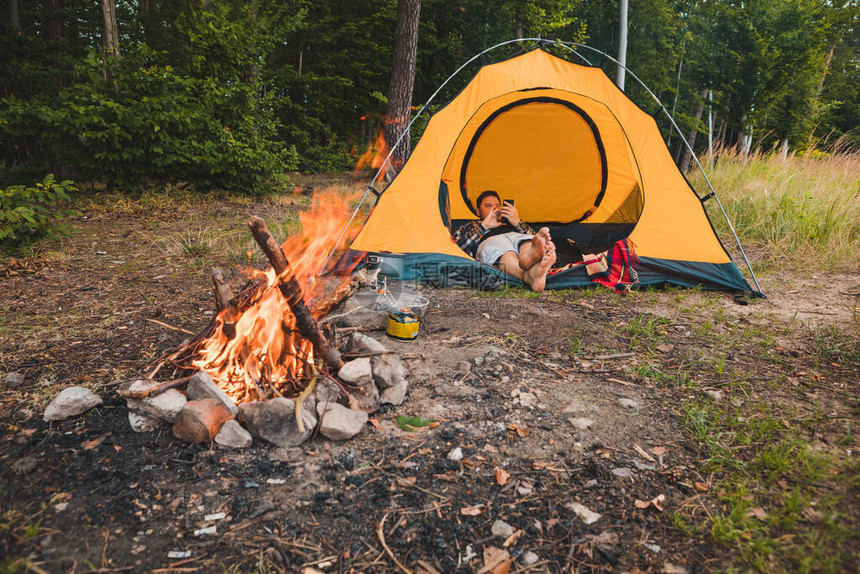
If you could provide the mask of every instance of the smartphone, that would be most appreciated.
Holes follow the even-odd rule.
[[[504,199],[502,203],[505,204],[513,206],[514,204],[514,200],[512,199]]]

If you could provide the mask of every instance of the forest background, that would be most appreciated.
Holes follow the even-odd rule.
[[[37,182],[49,173],[79,181],[95,181],[130,190],[160,182],[187,182],[199,188],[216,187],[253,193],[283,181],[288,171],[325,172],[350,169],[383,125],[393,57],[396,0],[317,1],[77,0],[7,1],[0,37],[0,186]],[[706,147],[708,107],[713,111],[713,132],[717,148],[822,154],[860,147],[858,4],[849,0],[800,0],[706,1],[630,0],[627,66],[654,92],[698,151]],[[455,69],[486,47],[516,37],[537,37],[584,43],[615,56],[618,42],[618,3],[577,0],[422,1],[413,106],[420,106]],[[657,120],[677,161],[684,167],[690,162],[655,101],[635,82],[627,80],[626,93]],[[521,50],[514,44],[475,61],[444,88],[431,107],[431,112],[450,100],[481,66]],[[614,78],[614,63],[581,52]],[[426,117],[417,120],[411,138],[419,137]]]

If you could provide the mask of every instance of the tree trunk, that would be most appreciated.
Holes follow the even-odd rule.
[[[106,61],[119,57],[119,47],[118,32],[116,18],[115,0],[100,0],[101,7],[103,18],[103,25],[102,44],[104,56]]]
[[[686,173],[689,169],[692,157],[691,149],[694,148],[698,132],[698,130],[694,128],[690,133],[688,139],[689,147],[685,146],[684,147],[679,166],[682,173]],[[695,115],[696,125],[700,121],[704,110],[704,101],[707,96],[707,90],[702,90],[699,95],[699,103]]]
[[[18,6],[18,0],[9,0],[9,15],[11,27],[13,31],[17,34],[21,33],[21,28],[19,11]]]
[[[397,14],[395,28],[394,53],[392,72],[389,88],[388,108],[384,131],[387,144],[392,148],[401,136],[403,137],[391,157],[392,169],[399,171],[410,152],[410,141],[407,129],[410,119],[410,112],[416,65],[420,0],[398,0]]]
[[[46,39],[50,41],[58,41],[63,39],[63,23],[61,18],[62,6],[61,0],[46,0],[45,4],[47,14],[45,24]]]
[[[627,43],[628,13],[628,0],[620,0],[619,27],[619,37],[617,74],[616,83],[620,90],[624,91],[625,82]]]

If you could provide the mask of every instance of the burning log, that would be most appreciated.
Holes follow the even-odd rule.
[[[213,285],[213,290],[216,303],[216,310],[221,311],[229,307],[236,307],[232,288],[230,284],[225,278],[221,269],[212,267],[211,274]]]
[[[216,310],[219,312],[224,311],[222,331],[228,339],[233,339],[236,334],[236,328],[235,323],[238,315],[237,302],[230,284],[224,277],[223,272],[218,268],[212,268],[211,274],[213,285],[213,291],[216,303]]]
[[[286,300],[296,319],[296,325],[303,336],[311,342],[316,350],[328,366],[337,371],[344,365],[337,347],[330,344],[328,340],[324,335],[303,298],[301,288],[297,282],[286,257],[274,238],[269,231],[266,222],[258,217],[252,216],[249,223],[252,233],[277,274],[279,289]]]

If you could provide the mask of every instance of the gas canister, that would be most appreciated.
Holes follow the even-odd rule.
[[[400,340],[411,341],[417,337],[419,329],[419,319],[416,314],[408,310],[400,310],[402,311],[389,314],[388,319],[386,333],[389,337]]]

